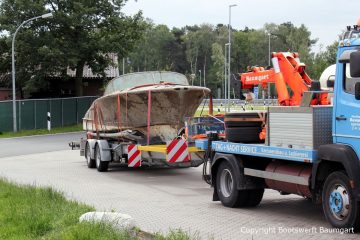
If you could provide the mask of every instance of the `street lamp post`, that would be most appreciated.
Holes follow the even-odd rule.
[[[203,75],[204,87],[206,87],[206,69],[204,64]]]
[[[52,13],[46,13],[48,14],[43,14],[43,15],[31,18],[21,23],[14,33],[12,41],[12,93],[13,97],[12,101],[13,105],[13,131],[16,132],[17,132],[17,125],[16,106],[16,98],[15,79],[15,41],[16,35],[22,26],[34,20],[41,18],[48,18],[53,16]]]
[[[230,89],[231,71],[231,8],[237,6],[236,4],[231,4],[233,5],[229,5],[229,38],[229,45],[228,62],[228,89],[227,87],[228,93],[228,110],[230,113]]]
[[[268,66],[272,65],[271,64],[271,33],[266,34],[268,35]]]
[[[271,34],[272,33],[268,32],[268,38],[269,36],[268,41],[268,66],[271,66]],[[270,83],[267,84],[268,86],[267,85],[268,89],[268,99],[270,105],[270,92],[271,94],[270,87]]]
[[[199,70],[200,77],[199,81],[200,80],[199,82],[201,87],[201,80],[202,82],[201,77],[201,70]]]
[[[226,43],[224,49],[224,56],[225,54],[224,59],[224,99],[227,99],[227,51],[228,43]]]

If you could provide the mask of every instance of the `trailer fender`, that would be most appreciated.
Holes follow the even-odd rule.
[[[323,145],[319,147],[318,152],[318,160],[314,163],[312,171],[312,175],[317,177],[312,177],[311,182],[311,186],[314,190],[316,186],[316,180],[321,179],[321,170],[324,169],[324,166],[331,166],[331,164],[341,164],[346,172],[350,180],[351,186],[353,189],[356,197],[360,202],[360,164],[359,159],[357,155],[351,146],[346,145],[342,144],[326,144],[328,145]]]
[[[97,140],[96,143],[98,145],[100,149],[101,161],[111,161],[111,149],[109,145],[107,140]]]
[[[85,144],[88,144],[90,147],[90,157],[91,159],[95,159],[95,149],[96,141],[98,140],[94,139],[87,139],[87,143]]]

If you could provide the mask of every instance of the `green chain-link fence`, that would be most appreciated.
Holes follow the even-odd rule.
[[[51,99],[29,100],[16,100],[17,108],[17,119],[18,129],[21,130],[40,129],[47,128],[47,112],[51,112],[51,127],[58,127],[82,123],[82,119],[88,109],[92,103],[97,97],[90,96],[92,97],[79,97],[73,98]],[[12,101],[0,101],[0,132],[8,132],[13,130],[13,118]]]

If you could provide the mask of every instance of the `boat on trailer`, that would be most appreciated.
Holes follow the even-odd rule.
[[[83,118],[83,129],[91,135],[106,138],[120,138],[142,144],[152,145],[155,144],[163,144],[173,139],[184,126],[185,117],[192,117],[204,98],[208,97],[210,93],[210,88],[189,85],[188,81],[185,75],[173,72],[155,71],[149,72],[140,72],[123,75],[110,81],[107,85],[103,96],[95,100]]]

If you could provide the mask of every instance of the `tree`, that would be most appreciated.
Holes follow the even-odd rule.
[[[338,44],[339,44],[337,40],[334,43],[328,46],[327,46],[325,51],[321,51],[317,54],[315,54],[312,65],[311,64],[312,75],[313,79],[319,79],[323,71],[329,66],[336,63],[336,56]]]
[[[225,59],[222,47],[219,43],[213,43],[212,46],[212,54],[211,58],[213,62],[213,65],[210,72],[212,81],[210,81],[213,90],[214,89],[223,88],[224,78],[224,61]],[[218,96],[219,99],[222,96]]]
[[[232,52],[231,56],[232,58],[232,72],[239,73],[246,71],[247,66],[252,66],[256,65],[260,66],[264,66],[268,65],[268,38],[263,30],[257,30],[245,28],[245,30],[236,32],[233,35]]]
[[[215,41],[214,27],[208,24],[204,24],[199,27],[196,26],[192,27],[188,27],[188,32],[184,40],[186,44],[186,53],[187,59],[191,67],[191,73],[196,75],[198,70],[203,72],[207,70],[211,64],[212,45]],[[196,29],[196,31],[191,31],[192,29]]]
[[[132,62],[132,65],[135,69],[135,71],[164,70],[173,70],[175,67],[175,60],[173,54],[174,48],[176,48],[175,37],[166,25],[155,25],[151,22],[147,22],[147,28],[143,37],[138,43],[133,53],[130,54],[130,58]]]
[[[287,22],[279,25],[273,24],[265,24],[263,29],[267,32],[271,34],[272,38],[272,48],[271,46],[273,52],[298,52],[300,56],[301,61],[308,64],[312,63],[313,56],[311,53],[311,48],[317,41],[317,39],[311,39],[311,33],[306,26],[302,24],[298,27],[294,26],[291,22]]]
[[[7,44],[9,50],[3,55],[7,61],[10,50],[10,39],[16,28],[24,21],[34,16],[38,16],[50,11],[55,15],[50,21],[39,20],[25,26],[19,33],[16,40],[17,60],[18,69],[17,74],[23,81],[19,84],[25,88],[35,84],[46,88],[45,76],[61,74],[65,76],[68,67],[76,71],[76,95],[80,97],[83,93],[82,88],[82,78],[84,66],[89,65],[94,73],[104,75],[104,70],[111,63],[107,53],[117,53],[123,56],[132,50],[135,43],[141,37],[144,27],[141,12],[131,17],[120,12],[127,0],[99,0],[95,1],[83,0],[36,0],[32,1],[22,0],[3,0],[0,6],[0,30],[9,34],[0,39],[0,41]],[[9,69],[2,69],[2,71],[9,71]]]
[[[134,68],[140,70],[171,70],[186,74],[191,76],[191,80],[195,80],[194,84],[199,85],[199,69],[203,75],[205,65],[206,79],[206,86],[215,92],[219,87],[224,88],[222,83],[224,72],[224,49],[225,45],[228,41],[228,29],[226,25],[220,24],[213,26],[208,24],[188,26],[179,29],[175,28],[170,31],[166,26],[153,24],[149,22],[147,30],[143,40],[137,46],[130,56]],[[307,71],[312,78],[316,79],[317,74],[322,70],[325,65],[335,59],[336,46],[330,46],[329,49],[319,55],[311,52],[311,47],[315,44],[317,40],[311,38],[311,33],[304,25],[296,26],[289,22],[281,24],[265,24],[263,28],[259,29],[253,29],[246,27],[241,30],[232,29],[231,70],[233,74],[240,73],[247,71],[247,66],[251,66],[256,65],[266,67],[268,66],[269,56],[268,48],[269,38],[268,33],[271,33],[271,52],[299,52],[301,61],[307,65]]]
[[[171,57],[172,57],[174,61],[174,65],[173,70],[176,72],[188,73],[188,64],[186,60],[186,53],[185,55],[186,46],[184,42],[185,28],[180,29],[176,28],[173,28],[172,31],[171,31],[175,38],[175,41],[171,43],[170,49]]]
[[[332,44],[326,47],[326,50],[324,54],[324,57],[328,64],[335,64],[336,62],[336,58],[337,50],[339,45],[339,41],[334,41]]]

